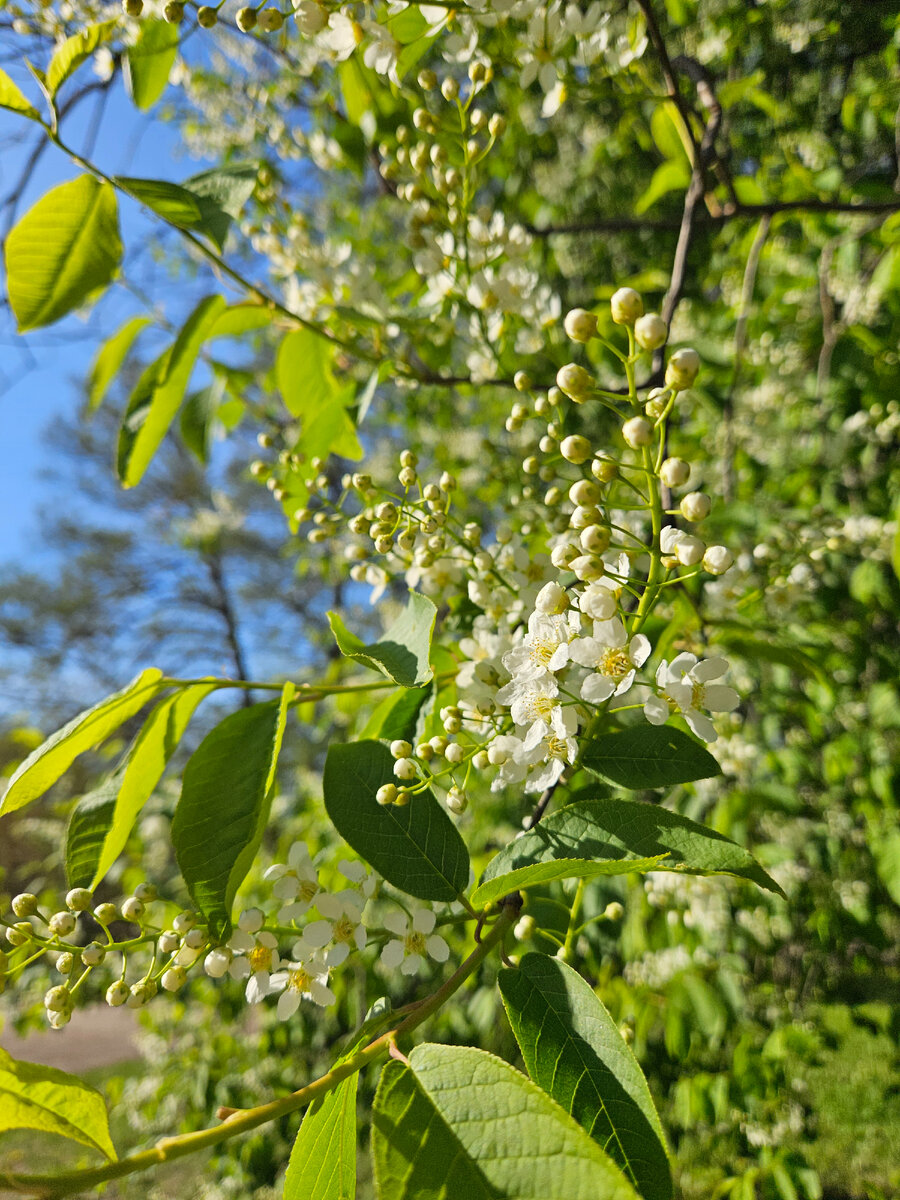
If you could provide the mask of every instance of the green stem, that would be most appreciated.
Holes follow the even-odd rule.
[[[204,1150],[298,1110],[331,1091],[341,1082],[387,1052],[391,1042],[415,1029],[442,1007],[474,972],[517,919],[520,907],[518,898],[510,898],[504,905],[501,915],[472,953],[440,988],[416,1006],[400,1024],[341,1062],[320,1078],[289,1095],[256,1107],[234,1112],[214,1128],[162,1139],[149,1149],[103,1166],[50,1175],[26,1175],[0,1173],[0,1188],[40,1197],[62,1197]]]

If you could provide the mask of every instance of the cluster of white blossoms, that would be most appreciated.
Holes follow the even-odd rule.
[[[379,895],[375,916],[363,916],[378,891],[378,879],[356,860],[341,860],[336,867],[347,886],[327,889],[305,843],[293,843],[286,862],[270,866],[263,877],[271,885],[272,911],[254,907],[243,910],[226,941],[214,938],[197,912],[176,909],[158,896],[155,887],[145,883],[119,904],[97,903],[86,888],[70,889],[62,911],[50,913],[31,892],[13,897],[10,918],[0,917],[0,928],[8,948],[0,951],[0,988],[31,964],[50,963],[62,981],[48,988],[43,1005],[52,1029],[67,1025],[87,980],[102,966],[114,976],[104,995],[110,1007],[143,1008],[159,991],[176,992],[184,986],[193,970],[217,980],[226,977],[244,983],[247,1002],[254,1005],[276,995],[278,1018],[288,1020],[304,999],[324,1008],[337,1002],[329,976],[352,955],[375,945],[383,970],[412,976],[424,968],[428,959],[441,964],[449,958],[449,945],[436,930],[437,917],[429,906],[398,909],[388,895]],[[84,931],[99,928],[102,936],[84,946]]]

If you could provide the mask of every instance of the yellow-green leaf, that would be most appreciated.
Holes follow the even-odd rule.
[[[137,316],[130,319],[100,348],[91,366],[87,387],[89,412],[96,410],[102,402],[110,385],[118,372],[128,352],[139,333],[150,323],[149,318]]]
[[[139,711],[158,691],[162,673],[155,667],[144,671],[125,687],[77,716],[38,747],[16,770],[0,803],[0,815],[17,810],[41,796],[59,779],[78,756],[102,742],[129,718]]]
[[[45,79],[47,90],[51,96],[55,95],[59,88],[96,49],[113,34],[117,26],[117,21],[108,21],[87,27],[64,41],[56,50],[50,62]]]
[[[88,175],[83,176],[55,187],[38,201],[11,231],[6,241],[5,256],[9,299],[20,333],[54,323],[111,281],[120,263],[123,251],[119,233],[115,188]]]
[[[143,111],[149,109],[159,100],[167,85],[170,72],[175,60],[179,37],[178,26],[156,19],[146,19],[141,22],[139,35],[135,45],[129,48],[125,60],[125,78],[126,86],[136,107]]]
[[[0,107],[19,113],[33,120],[40,120],[40,116],[14,82],[4,71],[0,70]]]
[[[115,1162],[117,1157],[110,1137],[105,1103],[100,1093],[76,1077],[50,1067],[17,1060],[0,1048],[0,1132],[17,1129],[29,1129],[58,1135],[96,1150]]]

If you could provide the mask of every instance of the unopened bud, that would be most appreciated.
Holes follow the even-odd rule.
[[[680,511],[685,518],[692,522],[698,522],[703,520],[708,516],[711,509],[711,501],[709,496],[701,492],[692,492],[683,497],[680,504]]]
[[[597,335],[598,324],[596,315],[581,308],[577,308],[570,311],[565,317],[564,324],[565,332],[571,340],[584,344]]]
[[[657,313],[648,313],[638,318],[635,323],[635,339],[642,348],[649,351],[655,350],[664,344],[668,335],[668,328],[666,323]]]
[[[633,417],[626,421],[622,428],[622,435],[627,444],[634,449],[650,445],[653,440],[653,428],[644,417]]]
[[[592,455],[592,448],[588,439],[581,435],[570,435],[563,440],[560,446],[560,453],[566,461],[578,465],[585,462]]]
[[[639,293],[630,287],[624,287],[617,290],[611,298],[611,311],[613,321],[617,324],[629,325],[634,323],[644,312],[642,299]]]
[[[675,352],[669,360],[666,370],[665,381],[668,386],[677,391],[685,390],[691,387],[695,381],[700,367],[700,357],[694,349],[683,349]]]

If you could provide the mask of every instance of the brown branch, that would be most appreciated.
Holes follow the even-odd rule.
[[[647,26],[648,35],[658,58],[668,94],[678,111],[686,130],[691,146],[692,168],[696,168],[702,150],[697,142],[692,123],[692,114],[679,88],[676,74],[652,7],[649,0],[636,0],[637,4],[644,16]]]

